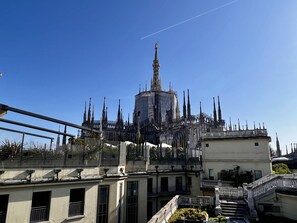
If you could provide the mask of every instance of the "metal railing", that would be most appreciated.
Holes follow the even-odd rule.
[[[99,147],[93,147],[91,148],[86,146],[72,145],[66,145],[60,146],[54,150],[43,149],[39,148],[25,149],[16,149],[16,150],[5,148],[0,146],[0,166],[3,168],[17,168],[21,167],[24,168],[47,167],[82,167],[86,166],[90,167],[103,166],[117,166],[119,163],[119,149],[117,148],[112,151],[108,149],[103,149]]]
[[[84,213],[84,202],[82,201],[78,201],[76,202],[70,202],[69,207],[69,217],[79,215],[83,215]]]
[[[37,207],[32,207],[31,211],[30,222],[34,222],[47,221],[49,218],[49,206],[41,206]]]

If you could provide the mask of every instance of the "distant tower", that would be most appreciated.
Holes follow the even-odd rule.
[[[161,81],[159,75],[159,66],[160,68],[158,57],[158,45],[159,44],[155,43],[155,57],[153,63],[153,78],[151,86],[151,90],[154,91],[162,91],[161,85]]]
[[[277,157],[281,157],[282,154],[281,153],[280,145],[277,133],[276,134],[276,155]]]

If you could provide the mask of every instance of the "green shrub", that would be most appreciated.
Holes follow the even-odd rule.
[[[169,223],[173,223],[177,222],[177,220],[184,218],[184,219],[193,220],[206,220],[207,216],[208,216],[207,212],[198,210],[199,209],[191,208],[180,208],[182,209],[177,209],[175,213],[173,214],[169,220]]]
[[[273,164],[272,168],[275,174],[290,174],[291,172],[287,165],[283,163],[279,163],[277,164]]]
[[[215,217],[209,218],[209,222],[215,222],[226,223],[227,221],[226,217],[222,216],[219,216]]]

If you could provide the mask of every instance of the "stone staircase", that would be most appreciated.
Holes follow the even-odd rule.
[[[247,216],[249,216],[248,207],[247,203],[243,200],[237,200],[234,199],[230,200],[221,200],[221,212],[223,216],[230,217],[243,218]]]

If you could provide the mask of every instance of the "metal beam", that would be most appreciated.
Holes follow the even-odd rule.
[[[7,123],[21,126],[29,128],[36,129],[38,130],[52,133],[57,134],[68,136],[73,138],[76,136],[71,134],[70,134],[57,131],[53,130],[40,127],[36,126],[23,123],[14,121],[1,118],[0,117],[0,122],[4,122]]]
[[[21,114],[45,120],[57,123],[68,126],[83,130],[89,131],[97,133],[102,133],[98,130],[96,130],[82,126],[56,119],[42,115],[34,113],[19,109],[15,108],[2,104],[0,104],[0,111],[10,111]]]
[[[54,140],[54,138],[52,137],[45,136],[37,134],[35,134],[27,132],[15,130],[7,128],[0,127],[0,130],[2,130],[18,133],[28,135],[37,137],[44,138],[52,140]]]

